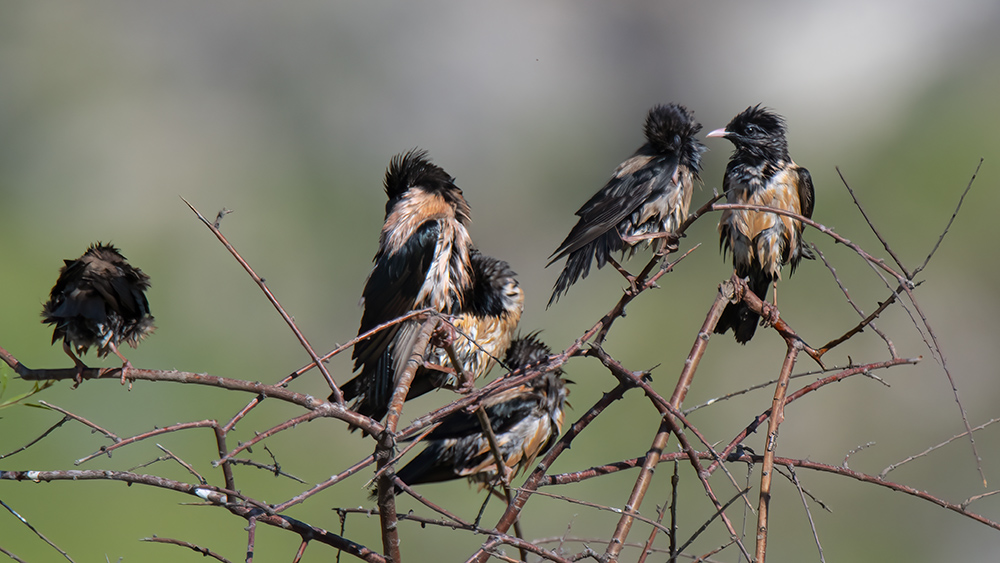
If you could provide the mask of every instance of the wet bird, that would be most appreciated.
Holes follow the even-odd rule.
[[[566,238],[551,256],[548,266],[568,255],[566,263],[556,282],[549,303],[549,307],[580,278],[588,275],[592,261],[596,259],[598,269],[610,262],[633,284],[633,278],[623,270],[611,254],[621,252],[623,258],[634,254],[643,236],[651,233],[674,232],[687,217],[694,183],[700,170],[702,153],[707,149],[694,135],[702,128],[686,108],[678,104],[656,105],[648,111],[644,130],[646,141],[633,155],[619,165],[608,182],[576,212],[580,219]],[[655,251],[660,252],[666,240],[658,237],[653,244]]]
[[[536,457],[548,451],[560,435],[564,420],[567,391],[561,369],[555,369],[517,387],[486,397],[482,403],[506,464],[509,468],[522,470],[531,465]],[[407,485],[445,481],[465,477],[471,482],[488,483],[497,478],[497,464],[477,414],[458,411],[446,417],[438,427],[426,437],[427,447],[396,474]],[[550,351],[548,347],[533,334],[515,340],[511,345],[504,361],[511,369],[527,367],[549,359]]]
[[[87,352],[90,347],[96,347],[98,356],[103,357],[112,352],[122,360],[122,385],[132,364],[117,350],[120,342],[126,342],[134,348],[147,335],[155,329],[145,292],[150,286],[149,276],[129,264],[116,247],[98,242],[91,245],[79,259],[66,260],[42,310],[42,323],[54,325],[52,343],[62,339],[64,351],[73,359],[77,370],[77,384],[81,383],[83,370],[89,369],[78,356]]]
[[[470,208],[450,175],[429,161],[425,151],[414,150],[393,157],[386,172],[384,186],[388,198],[385,217],[373,266],[364,288],[362,300],[364,308],[359,335],[415,310],[429,308],[444,314],[454,314],[461,311],[474,283],[471,260],[472,242],[465,225],[470,221]],[[391,397],[410,357],[421,327],[421,320],[410,319],[381,331],[355,345],[353,355],[357,376],[342,386],[344,398],[355,401],[352,406],[357,412],[379,420],[387,413]]]
[[[410,400],[436,388],[445,387],[466,391],[471,390],[474,381],[489,372],[507,350],[516,331],[524,307],[524,294],[508,263],[485,255],[474,249],[470,252],[473,283],[463,302],[462,310],[451,320],[450,343],[460,370],[457,371],[446,347],[432,345],[424,366],[419,368],[406,398]]]
[[[736,147],[727,166],[724,178],[724,187],[728,203],[773,207],[811,218],[814,205],[814,190],[810,173],[793,162],[788,152],[785,121],[781,116],[759,105],[750,107],[732,119],[725,128],[712,131],[707,136],[729,139]],[[769,285],[779,279],[782,266],[789,262],[793,273],[801,259],[814,259],[813,255],[802,239],[803,222],[787,216],[752,210],[724,210],[719,222],[720,244],[724,254],[731,250],[737,275],[748,279],[749,289],[765,300]],[[752,338],[760,317],[741,302],[727,305],[714,331],[721,334],[733,328],[736,341],[744,344]]]

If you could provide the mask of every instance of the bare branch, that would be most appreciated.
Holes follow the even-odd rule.
[[[157,543],[170,544],[188,548],[204,556],[211,557],[224,563],[231,563],[228,559],[206,548],[181,540],[169,538],[162,538],[155,536],[140,539],[140,541],[146,542]]]
[[[859,211],[862,215],[872,231],[900,269],[901,269],[908,280],[913,277],[903,264],[899,258],[871,220],[864,208],[859,201],[854,191],[844,177],[839,167],[835,168],[842,182],[847,189]]]
[[[921,265],[914,269],[912,275],[915,276],[924,270],[940,246],[955,220],[961,208],[965,198],[971,189],[985,159],[980,158],[975,170],[966,187],[959,199],[955,209],[945,228],[942,232],[934,246]]]
[[[50,540],[33,526],[21,515],[2,500],[0,500],[0,504],[38,537],[63,556],[67,560],[73,563],[74,561],[69,555]]]
[[[40,435],[23,446],[8,453],[0,455],[0,459],[4,459],[26,450],[46,437],[55,430],[74,418],[68,415],[64,415],[64,417],[58,422],[50,427]]]
[[[184,202],[209,229],[240,264],[264,293],[314,362],[326,380],[331,389],[336,403],[343,404],[343,398],[341,392],[323,363],[306,338],[301,332],[292,317],[288,315],[263,280],[242,257],[235,248],[221,232],[216,224],[209,221],[189,202],[182,197]]]

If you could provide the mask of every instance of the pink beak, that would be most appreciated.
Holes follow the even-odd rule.
[[[723,138],[726,136],[727,132],[724,128],[720,128],[712,131],[707,134],[706,137],[710,137]]]

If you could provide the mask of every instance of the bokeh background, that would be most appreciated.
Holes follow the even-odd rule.
[[[0,344],[30,367],[67,367],[68,361],[37,317],[63,259],[77,257],[93,240],[111,241],[154,279],[149,296],[159,329],[140,349],[125,351],[134,364],[272,382],[307,362],[307,357],[260,291],[180,200],[184,196],[208,216],[229,207],[222,229],[267,282],[318,350],[328,350],[354,336],[361,313],[358,303],[384,211],[382,173],[392,155],[419,145],[457,179],[473,209],[472,236],[485,252],[511,261],[529,298],[522,324],[561,350],[614,304],[623,282],[611,269],[593,274],[548,311],[544,306],[557,271],[544,262],[576,220],[572,214],[640,143],[643,115],[652,104],[677,101],[690,106],[708,131],[761,101],[787,116],[792,156],[814,174],[817,202],[815,219],[884,256],[835,172],[839,166],[892,246],[911,268],[922,261],[939,236],[981,157],[986,161],[951,232],[921,280],[918,297],[943,347],[973,426],[998,416],[996,223],[1000,145],[1000,4],[987,0],[788,2],[398,2],[72,1],[3,2],[0,23]],[[851,467],[871,473],[963,431],[948,382],[906,313],[896,306],[880,322],[903,356],[925,356],[922,365],[878,373],[890,387],[864,377],[840,383],[789,407],[778,453],[837,464],[855,447],[872,444],[850,458]],[[2,482],[0,496],[78,561],[179,561],[197,554],[137,540],[152,535],[185,539],[240,560],[245,546],[244,523],[216,509],[181,505],[191,500],[170,492],[98,482],[34,484]],[[803,484],[834,511],[811,506],[827,561],[996,561],[999,532],[915,499],[844,479],[799,471]],[[618,321],[606,348],[633,370],[652,368],[656,388],[668,394],[719,284],[731,271],[717,251],[716,217],[696,222],[681,247],[702,246]],[[248,398],[211,389],[139,382],[132,391],[110,381],[50,388],[40,398],[85,416],[123,436],[181,421],[230,417]],[[658,419],[640,395],[632,393],[610,409],[553,469],[570,471],[646,453]],[[782,315],[816,346],[842,333],[857,320],[826,268],[816,260],[778,288]],[[316,483],[370,454],[371,444],[332,420],[299,427],[268,444],[285,470]],[[691,405],[777,376],[783,352],[781,340],[762,330],[749,347],[715,337],[686,404]],[[968,443],[960,440],[889,475],[955,502],[984,492]],[[524,517],[526,535],[607,538],[618,515],[536,497]],[[819,560],[797,490],[777,481],[769,546],[772,560]],[[117,452],[83,467],[127,469],[159,456],[157,441],[216,479],[211,433],[191,430]],[[67,425],[28,452],[0,461],[4,469],[61,469],[107,442],[78,425]],[[770,388],[698,411],[692,418],[714,440],[727,441],[770,403]],[[889,295],[882,281],[851,252],[809,231],[866,312]],[[463,560],[483,538],[402,524],[403,546],[413,560]],[[288,514],[333,531],[341,527],[334,506],[368,506],[365,472],[291,510]],[[0,454],[15,449],[59,419],[54,412],[19,406],[0,411]],[[573,420],[615,383],[593,360],[571,362]],[[4,510],[0,515],[0,546],[30,561],[58,560],[59,556]],[[635,471],[550,491],[621,507],[635,478]],[[682,465],[681,536],[692,533],[711,511],[689,467]],[[244,492],[279,503],[303,487],[252,469],[240,469]],[[731,145],[711,139],[695,207],[718,189]],[[885,359],[886,347],[870,330],[830,356],[829,364]],[[259,527],[256,548],[259,561],[290,560],[298,541],[289,534]],[[483,497],[463,482],[425,488],[472,519]],[[987,429],[976,438],[991,488],[1000,484],[999,430]],[[239,426],[245,437],[298,413],[285,405],[268,403]],[[352,516],[347,535],[378,549],[377,520]],[[641,510],[648,517],[667,499],[666,466]],[[325,396],[322,380],[312,372],[295,389]],[[29,388],[3,366],[7,398]],[[999,501],[988,497],[971,508],[1000,520]],[[449,400],[442,391],[408,408],[413,414]],[[163,463],[144,470],[189,480],[183,469]],[[697,544],[704,553],[727,539],[716,531]],[[351,376],[346,357],[330,364],[340,382]],[[304,560],[330,560],[331,550],[315,545]],[[638,524],[630,539],[641,542],[649,528]],[[489,507],[484,522],[496,521],[498,502]],[[736,561],[729,549],[716,560]],[[259,447],[254,459],[271,461]]]

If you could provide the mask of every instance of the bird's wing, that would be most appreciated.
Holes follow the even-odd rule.
[[[375,264],[363,291],[364,311],[359,332],[361,334],[411,311],[434,257],[441,225],[436,221],[427,221],[421,225],[399,250],[392,254],[380,254],[376,256]],[[400,325],[395,325],[356,344],[353,353],[356,370],[364,368],[358,377],[369,384],[391,387],[393,383],[392,363],[385,356],[392,352],[392,344],[398,336]]]
[[[674,177],[678,164],[676,154],[669,157],[654,157],[642,154],[637,154],[624,162],[616,171],[608,183],[589,200],[575,213],[581,218],[563,242],[550,258],[550,264],[592,242],[600,236],[614,229],[657,191],[666,190],[676,186]]]
[[[526,387],[516,387],[486,399],[484,407],[495,435],[506,431],[520,420],[527,416],[537,407],[539,400],[537,394]],[[459,438],[477,433],[482,435],[482,427],[476,414],[463,411],[457,411],[444,419],[445,420],[426,439],[437,440],[451,438]]]
[[[801,213],[804,217],[811,218],[814,206],[814,189],[811,175],[807,169],[801,167],[797,167],[798,176],[797,181],[798,194],[800,199]]]

